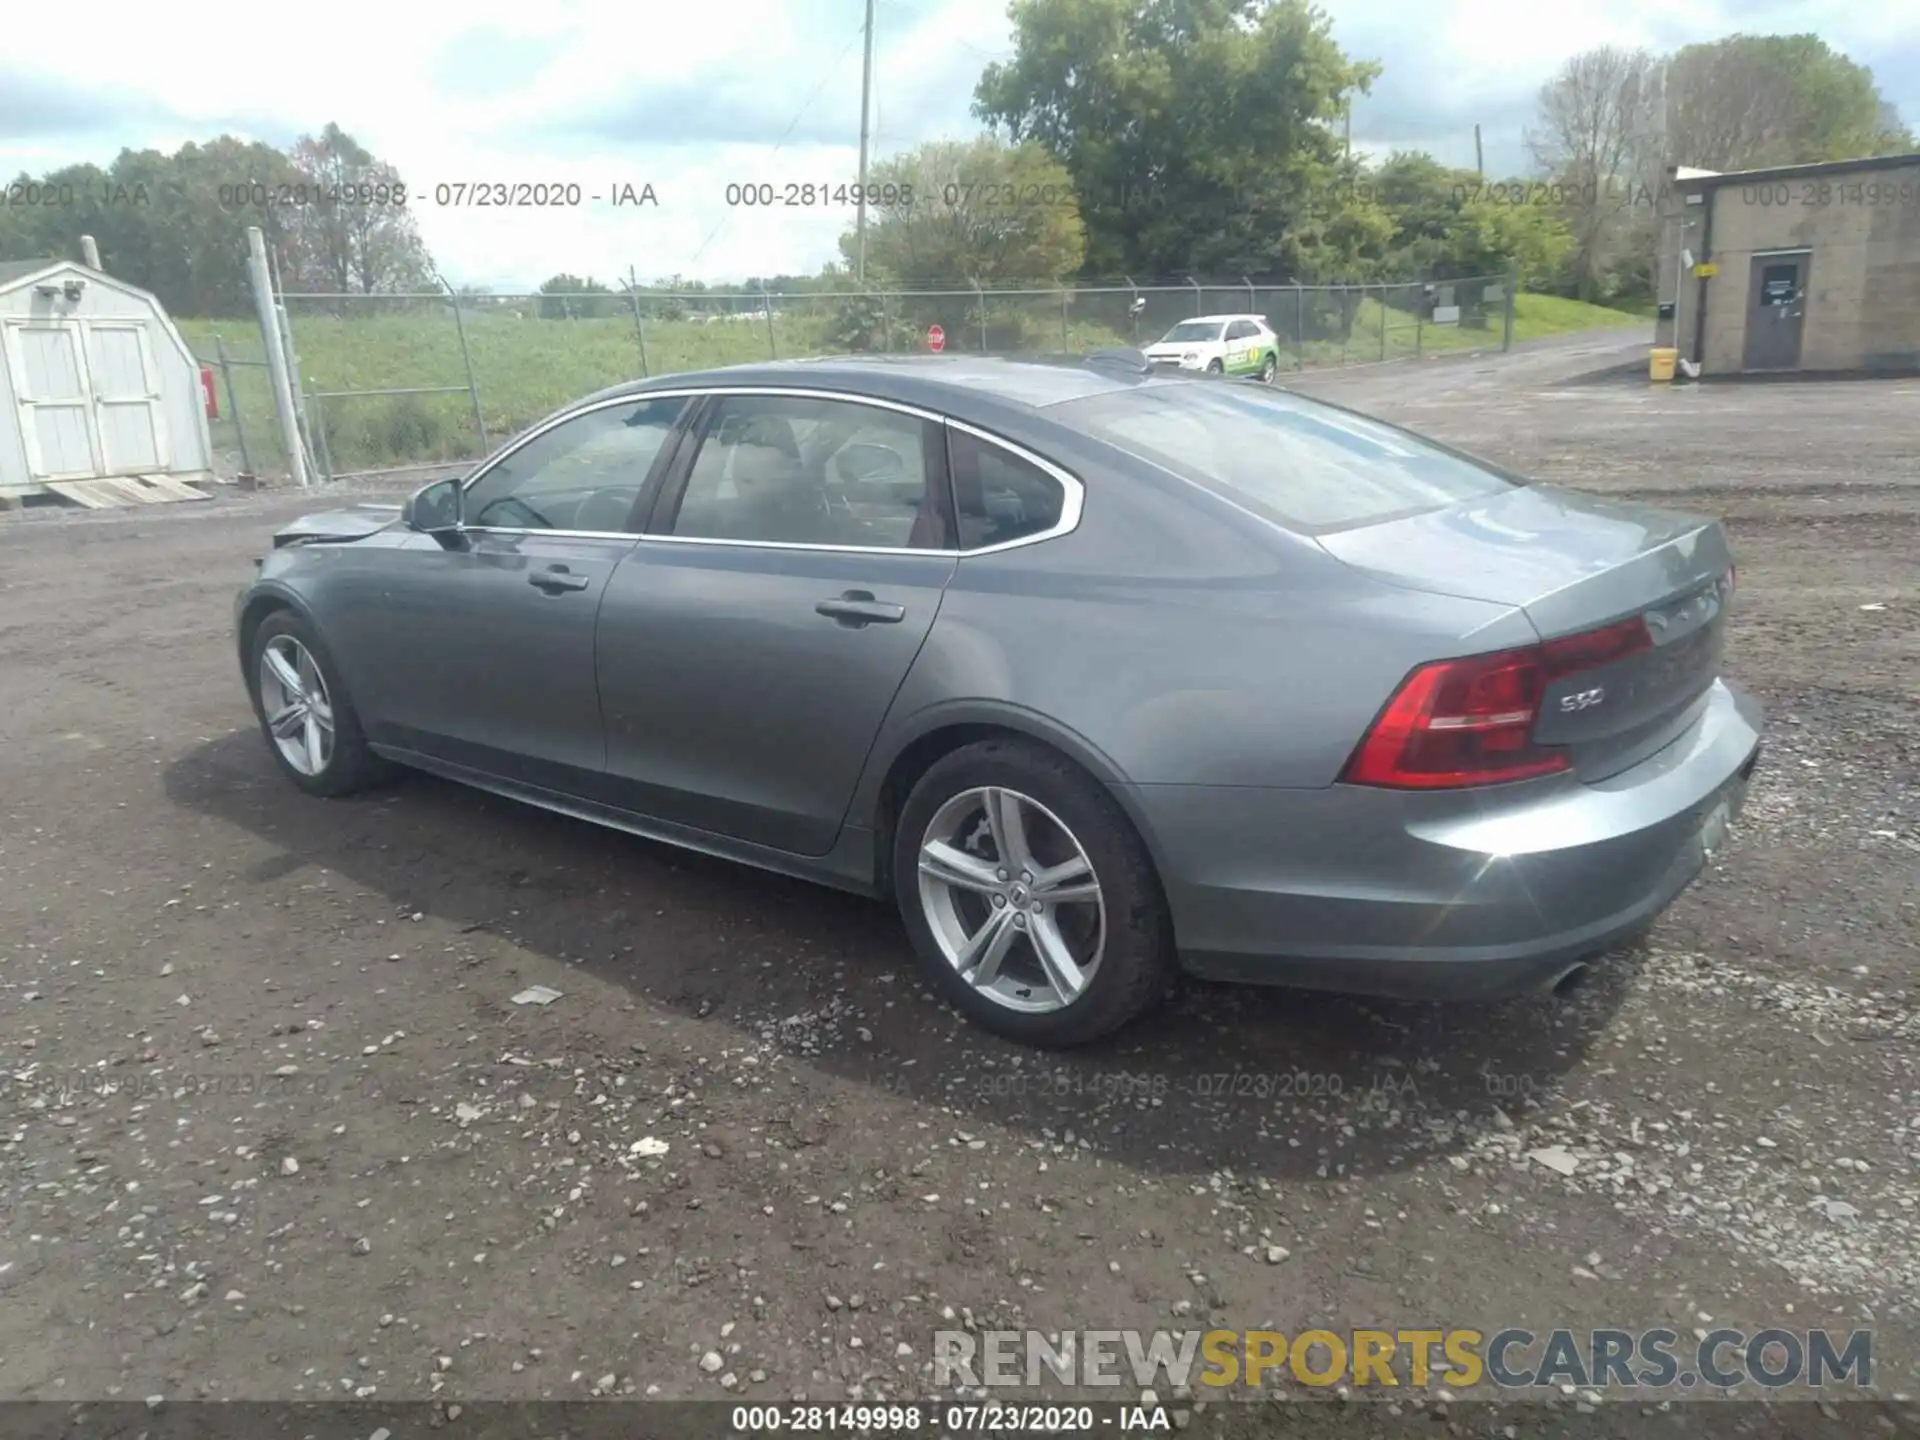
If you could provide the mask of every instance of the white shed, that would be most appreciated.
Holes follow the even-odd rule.
[[[48,259],[0,263],[0,499],[53,492],[90,504],[124,503],[126,499],[205,498],[182,483],[211,479],[212,452],[198,363],[156,296],[75,261]]]

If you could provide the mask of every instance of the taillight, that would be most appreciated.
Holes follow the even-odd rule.
[[[1571,763],[1563,749],[1536,744],[1531,736],[1546,685],[1572,674],[1596,669],[1650,647],[1651,639],[1643,619],[1635,618],[1529,648],[1436,662],[1419,667],[1404,681],[1350,759],[1341,779],[1349,783],[1391,788],[1442,789],[1504,783],[1565,771]]]

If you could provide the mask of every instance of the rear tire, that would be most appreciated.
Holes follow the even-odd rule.
[[[1063,757],[1033,742],[1012,738],[976,742],[939,759],[912,788],[896,827],[891,868],[897,903],[925,975],[940,995],[977,1025],[1004,1038],[1044,1049],[1083,1044],[1117,1029],[1158,1003],[1173,985],[1179,971],[1166,902],[1149,853],[1124,812],[1104,788]]]
[[[250,697],[270,754],[284,775],[308,794],[336,798],[364,790],[391,778],[397,768],[371,750],[338,668],[314,628],[296,612],[282,610],[265,617],[254,634],[248,659],[247,679]]]
[[[1268,352],[1261,364],[1259,372],[1259,379],[1262,383],[1271,385],[1274,381],[1277,371],[1277,358],[1272,352]]]

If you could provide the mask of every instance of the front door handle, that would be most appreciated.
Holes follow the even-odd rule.
[[[857,627],[873,623],[899,623],[905,618],[905,608],[897,604],[877,600],[870,591],[848,590],[840,596],[821,601],[815,607],[816,613],[834,619],[842,625]]]
[[[554,568],[529,575],[528,583],[550,594],[586,590],[590,582],[588,577],[567,572],[564,568]]]

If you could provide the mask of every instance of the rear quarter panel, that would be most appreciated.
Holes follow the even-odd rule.
[[[1315,788],[1331,784],[1372,719],[1410,668],[1434,658],[1536,641],[1527,619],[1511,606],[1412,592],[1364,577],[1296,537],[1196,487],[1100,445],[1036,424],[1024,434],[1000,430],[1081,476],[1087,492],[1081,524],[1068,536],[1000,553],[960,559],[928,641],[908,674],[876,744],[874,769],[880,774],[904,745],[954,716],[1040,717],[1080,740],[1110,783]]]

